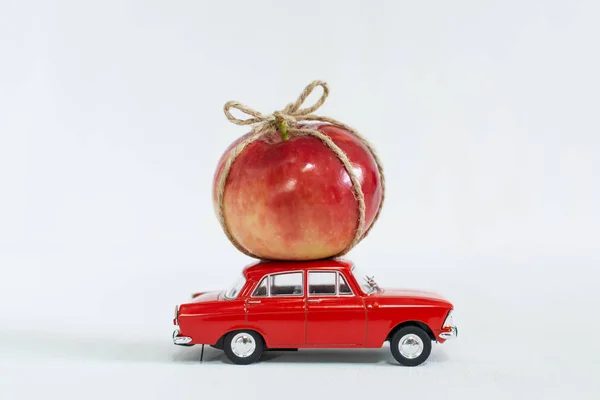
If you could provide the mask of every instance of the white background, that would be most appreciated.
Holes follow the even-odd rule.
[[[600,109],[599,3],[595,1],[244,1],[0,1],[0,399],[201,398],[380,398],[599,398],[599,235]],[[454,301],[461,334],[458,340],[435,347],[428,363],[416,369],[395,367],[388,350],[303,352],[270,356],[261,363],[243,368],[228,364],[221,353],[208,348],[205,363],[198,363],[200,349],[180,349],[170,343],[173,306],[198,290],[225,288],[251,260],[237,252],[225,237],[213,213],[210,191],[216,161],[229,143],[247,131],[226,121],[221,108],[227,100],[238,100],[266,113],[283,108],[313,79],[327,80],[332,92],[320,112],[353,125],[374,144],[384,163],[388,186],[383,212],[370,236],[347,256],[374,274],[383,286],[433,289]]]

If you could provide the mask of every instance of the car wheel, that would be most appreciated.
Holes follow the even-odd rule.
[[[415,326],[408,326],[398,330],[393,336],[390,342],[390,346],[391,352],[396,361],[405,366],[416,366],[421,364],[426,361],[430,354],[432,346],[430,336],[422,329]]]
[[[245,365],[253,363],[259,360],[262,355],[264,348],[264,343],[262,337],[258,334],[256,332],[248,330],[249,331],[237,331],[228,333],[225,338],[224,343],[224,351],[229,360],[236,364]]]

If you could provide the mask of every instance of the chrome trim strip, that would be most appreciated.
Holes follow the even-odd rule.
[[[408,305],[402,304],[398,305],[392,304],[387,305],[385,304],[380,304],[379,307],[382,308],[430,308],[434,307],[432,308],[439,307],[436,305]]]

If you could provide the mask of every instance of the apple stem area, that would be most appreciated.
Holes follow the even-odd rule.
[[[276,127],[280,134],[283,141],[289,140],[289,136],[287,122],[285,119],[281,118],[277,118],[275,122]]]

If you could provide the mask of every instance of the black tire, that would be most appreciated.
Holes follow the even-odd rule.
[[[405,366],[416,366],[421,364],[427,360],[431,352],[432,346],[432,341],[428,334],[421,328],[414,326],[407,326],[400,329],[392,336],[390,343],[390,349],[393,356],[398,363]],[[409,355],[402,353],[399,347],[401,340],[406,344],[412,343],[413,354]]]
[[[229,360],[238,365],[246,365],[254,363],[260,359],[264,350],[264,342],[262,337],[254,331],[250,330],[238,330],[227,334],[224,339],[223,348],[225,354]],[[237,354],[234,350],[232,345],[235,345],[234,340],[239,344],[238,338],[242,342],[246,341],[246,345],[241,347],[250,348],[254,347],[253,351],[247,355]]]

